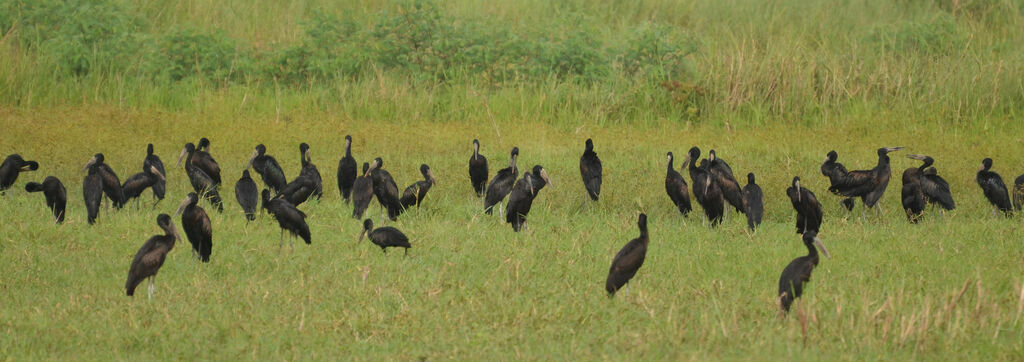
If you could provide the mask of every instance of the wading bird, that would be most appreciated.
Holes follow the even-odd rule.
[[[709,164],[708,169],[710,172],[712,181],[717,184],[722,193],[722,197],[738,212],[744,212],[742,189],[732,172],[731,167],[723,160],[717,157],[715,150],[710,150],[708,160]]]
[[[186,156],[190,156],[190,160],[191,165],[203,171],[212,181],[213,185],[221,185],[221,170],[218,163],[215,161],[208,151],[210,148],[209,140],[203,137],[197,146],[190,143],[186,144],[179,156],[178,165],[180,165],[182,161]],[[186,170],[190,166],[186,162]]]
[[[848,174],[848,170],[841,163],[837,162],[838,154],[833,149],[827,153],[826,158],[820,168],[822,175],[829,177],[831,185],[840,182]],[[851,211],[855,204],[855,200],[852,198],[844,198],[840,203],[847,211]]]
[[[580,159],[580,172],[586,190],[590,198],[594,201],[598,201],[601,189],[602,177],[602,169],[601,162],[596,153],[593,149],[594,147],[592,139],[588,138],[585,143],[585,150]]]
[[[102,188],[103,193],[112,201],[113,206],[117,209],[123,207],[125,200],[120,181],[114,170],[104,163],[105,159],[103,153],[98,153],[86,164],[85,168],[95,169],[101,180]]]
[[[800,177],[794,177],[792,184],[786,191],[787,194],[791,201],[793,208],[797,211],[796,224],[796,230],[797,234],[804,234],[809,231],[820,232],[820,228],[823,218],[823,214],[821,206],[813,192],[805,188],[800,185]]]
[[[418,208],[432,186],[436,184],[436,180],[429,166],[425,164],[421,164],[420,171],[424,178],[424,180],[418,181],[407,187],[404,191],[400,201],[403,208],[408,209],[414,205]]]
[[[143,280],[149,278],[148,295],[150,300],[154,292],[155,277],[165,260],[167,255],[173,248],[176,242],[180,238],[170,216],[166,214],[160,214],[157,218],[157,225],[164,230],[165,235],[155,235],[148,239],[137,252],[131,264],[125,286],[127,296],[133,296],[136,288]]]
[[[154,148],[153,144],[147,144],[147,155],[144,160],[142,170],[144,172],[152,167],[156,168],[158,172],[166,177],[167,173],[161,159],[154,152]],[[157,183],[152,186],[153,194],[157,201],[154,204],[154,208],[157,203],[163,200],[166,194],[166,179],[160,179]]]
[[[693,147],[688,151],[688,156],[684,163],[688,165],[688,169],[692,182],[694,195],[697,201],[702,207],[706,217],[711,227],[715,227],[721,223],[724,213],[724,201],[719,187],[716,182],[713,182],[711,173],[708,169],[708,165],[706,161],[698,167],[697,163],[700,156],[700,151],[698,147]]]
[[[689,194],[689,188],[685,180],[680,173],[675,170],[673,166],[674,156],[672,152],[667,152],[668,162],[666,178],[665,183],[666,191],[672,202],[684,217],[692,210]],[[682,168],[686,168],[686,162],[684,161]]]
[[[781,311],[788,312],[793,301],[802,295],[805,284],[810,281],[812,271],[819,263],[818,248],[827,258],[831,258],[824,244],[817,237],[817,233],[813,231],[804,232],[802,239],[804,244],[808,250],[808,255],[796,258],[789,263],[783,271],[779,279],[778,300]]]
[[[297,236],[302,238],[308,246],[311,244],[311,235],[307,223],[305,222],[306,214],[299,210],[282,197],[270,198],[270,191],[267,189],[262,189],[262,202],[263,206],[269,213],[273,215],[278,222],[281,229],[281,237],[279,243],[279,253],[283,243],[283,236],[285,231],[289,232],[291,236]]]
[[[755,183],[755,175],[749,172],[747,176],[748,184],[742,189],[744,212],[747,218],[749,228],[753,230],[760,224],[762,219],[764,210],[762,189]]]
[[[501,203],[504,199],[511,191],[518,176],[518,171],[516,163],[519,152],[518,147],[514,147],[510,154],[510,162],[509,167],[499,170],[487,186],[484,208],[486,214],[491,215],[494,205]],[[502,211],[501,206],[498,206],[499,213]]]
[[[88,216],[87,220],[90,225],[94,224],[99,212],[99,208],[103,195],[103,181],[99,169],[95,164],[90,165],[86,164],[87,174],[83,181],[83,191],[84,201],[87,211]]]
[[[304,142],[299,145],[301,168],[299,176],[307,178],[308,180],[312,182],[313,188],[312,192],[310,196],[315,197],[318,201],[322,195],[322,179],[317,167],[312,163],[310,147],[307,143]]]
[[[928,156],[911,154],[906,157],[924,162],[919,168],[906,168],[902,176],[903,186],[901,192],[901,200],[909,222],[916,223],[922,214],[927,204],[937,204],[944,209],[952,210],[956,207],[950,191],[948,183],[934,172],[934,168],[929,168],[935,160]]]
[[[280,195],[285,197],[292,205],[298,206],[306,201],[315,193],[316,187],[316,181],[306,176],[299,176],[281,190]]]
[[[991,158],[985,158],[976,175],[976,181],[982,189],[986,198],[990,201],[990,203],[1007,216],[1012,215],[1012,207],[1008,191],[1000,175],[990,170],[993,162]]]
[[[512,225],[513,230],[517,232],[521,230],[525,224],[527,215],[529,214],[533,202],[540,190],[551,183],[545,170],[539,165],[535,165],[531,173],[529,172],[525,173],[523,178],[518,181],[510,194],[506,212],[505,214],[506,222]]]
[[[1014,201],[1013,201],[1015,209],[1018,211],[1020,211],[1024,205],[1024,173],[1015,179],[1015,184],[1013,196]]]
[[[33,171],[37,170],[39,166],[37,162],[24,160],[19,154],[13,154],[6,157],[6,158],[0,166],[0,191],[4,191],[12,186],[21,172]]]
[[[236,182],[235,191],[236,200],[242,208],[248,220],[255,220],[255,213],[256,213],[260,197],[257,185],[251,177],[248,168],[242,171],[242,177]]]
[[[212,228],[210,220],[204,209],[198,205],[199,196],[193,192],[188,194],[179,207],[174,216],[181,215],[181,222],[193,250],[193,255],[196,255],[201,262],[209,262],[212,251]]]
[[[904,147],[888,147],[877,149],[878,160],[877,164],[872,170],[858,170],[828,175],[831,182],[829,191],[835,194],[847,197],[860,197],[866,208],[873,208],[883,195],[887,187],[891,174],[889,153],[902,149]]]
[[[469,161],[469,174],[471,182],[477,196],[480,197],[484,195],[489,174],[487,160],[485,156],[479,153],[480,145],[479,140],[475,139],[473,141],[474,151]]]
[[[411,246],[406,236],[399,230],[393,227],[387,226],[373,229],[373,223],[371,219],[366,219],[361,233],[357,242],[361,242],[364,235],[368,237],[370,241],[380,247],[386,255],[387,247],[400,247],[405,249],[406,256],[408,251]]]
[[[354,182],[357,176],[357,162],[352,155],[351,151],[352,141],[352,137],[349,135],[345,135],[345,155],[340,159],[337,174],[337,179],[339,191],[343,199],[346,203],[349,202]]]
[[[397,184],[388,171],[383,169],[383,160],[378,156],[370,166],[369,175],[372,181],[374,194],[382,207],[387,210],[388,218],[394,222],[403,210],[398,192]]]
[[[197,195],[201,195],[208,200],[213,205],[217,207],[218,212],[223,212],[223,202],[219,194],[219,183],[211,177],[201,168],[191,161],[193,157],[199,153],[191,143],[190,143],[185,145],[186,158],[184,167],[195,192]]]
[[[248,162],[247,168],[252,168],[260,175],[265,185],[275,193],[279,193],[287,184],[286,178],[282,169],[274,157],[266,154],[266,148],[262,143],[256,146]]]
[[[649,240],[646,214],[640,213],[637,223],[640,233],[639,237],[628,242],[617,254],[612,262],[606,282],[606,291],[612,296],[628,282],[632,279],[643,264],[646,256]]]
[[[60,224],[64,221],[66,204],[67,200],[66,189],[59,179],[53,176],[47,176],[42,183],[30,182],[26,184],[25,189],[28,192],[43,192],[48,207],[52,212],[56,223]]]
[[[155,166],[151,166],[150,168],[127,178],[121,187],[123,193],[125,198],[125,202],[134,199],[136,200],[136,205],[138,205],[139,199],[143,191],[147,188],[155,187],[160,182],[165,181],[165,177]]]
[[[353,205],[353,218],[357,219],[361,219],[363,214],[373,199],[373,186],[372,179],[368,176],[369,164],[364,161],[361,175],[355,179],[351,191],[351,197]]]

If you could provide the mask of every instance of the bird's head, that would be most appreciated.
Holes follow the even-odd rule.
[[[878,148],[877,152],[879,156],[884,156],[888,154],[889,153],[897,151],[902,149],[905,148],[901,146],[899,147],[890,147]]]
[[[24,161],[19,169],[19,172],[34,171],[35,171],[39,168],[39,164],[35,161]]]
[[[708,151],[708,158],[709,162],[711,162],[715,161],[716,157],[716,151],[713,149],[712,149]]]
[[[153,155],[154,151],[154,147],[151,143],[147,145],[147,156],[149,155]]]
[[[750,174],[749,172],[747,176],[748,184],[755,184],[755,177],[754,173],[751,172]]]
[[[300,155],[304,161],[309,162],[311,162],[311,158],[310,147],[307,143],[303,142],[304,143],[300,143],[299,147],[300,151]]]
[[[687,157],[687,161],[685,162],[689,162],[695,165],[696,165],[701,153],[700,149],[698,147],[694,146],[688,152]]]
[[[175,216],[181,215],[188,206],[193,205],[197,202],[198,196],[195,192],[191,192],[185,197],[177,210],[174,215]]]
[[[182,162],[188,154],[190,154],[195,151],[195,146],[193,143],[189,142],[190,143],[186,143],[182,151],[180,152],[179,157],[177,161],[177,165],[180,166]]]
[[[429,166],[425,164],[421,164],[420,169],[421,174],[425,177],[424,178],[429,180],[432,185],[436,185],[437,183],[436,179],[433,174]]]
[[[588,138],[585,142],[585,148],[587,152],[592,152],[594,147],[592,139]]]
[[[363,227],[362,231],[361,231],[358,239],[357,242],[361,242],[361,241],[365,235],[373,229],[373,224],[372,219],[367,218],[363,223]]]
[[[251,168],[253,163],[257,157],[264,155],[266,152],[266,148],[263,144],[259,144],[254,148],[254,152],[251,155],[249,160],[248,160],[246,168]]]
[[[817,233],[812,230],[808,230],[803,235],[803,240],[806,246],[809,248],[815,247],[823,253],[826,257],[830,259],[830,254],[822,241],[817,237]]]
[[[642,231],[648,230],[647,229],[647,216],[645,213],[641,213],[638,217],[637,224],[638,228]]]
[[[157,216],[157,224],[168,234],[174,236],[175,240],[181,240],[181,238],[177,231],[175,226],[170,216],[163,213]]]
[[[990,158],[986,158],[982,161],[982,165],[979,169],[979,173],[981,171],[987,171],[991,169],[993,162],[994,161]]]
[[[825,163],[836,162],[838,156],[836,150],[832,150],[827,153],[827,155],[825,161]]]
[[[797,176],[793,178],[792,185],[793,187],[796,191],[797,197],[797,201],[800,202],[801,200],[801,195],[802,195],[800,182],[801,180],[799,176]]]
[[[362,168],[362,175],[365,176],[368,172],[370,167],[369,164],[370,163],[364,162]]]
[[[196,146],[197,149],[201,151],[209,152],[210,146],[210,141],[207,137],[202,137]]]
[[[104,157],[102,153],[97,153],[91,158],[83,168],[83,170],[85,170],[96,164],[102,164],[104,160]]]
[[[549,186],[553,189],[554,187],[546,171],[546,169],[539,165],[535,165],[532,170],[534,178],[537,178],[545,183],[545,185]]]

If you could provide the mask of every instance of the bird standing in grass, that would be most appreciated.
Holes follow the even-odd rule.
[[[345,135],[345,155],[340,159],[337,174],[338,186],[341,196],[346,203],[349,202],[354,182],[357,176],[357,169],[358,165],[351,152],[352,138],[350,135]]]
[[[850,198],[859,196],[866,208],[873,208],[882,197],[887,187],[891,174],[889,153],[902,149],[902,147],[877,148],[878,161],[876,166],[870,170],[856,170],[843,173],[838,167],[831,170],[832,174],[828,174],[831,184],[829,190],[835,194]],[[826,170],[825,164],[822,172]]]
[[[993,162],[991,158],[985,158],[976,175],[976,181],[982,189],[985,196],[991,204],[1006,216],[1010,216],[1013,211],[1008,191],[1001,177],[998,173],[990,170]]]
[[[179,155],[178,164],[180,165],[183,159],[187,156],[191,156],[185,170],[187,170],[189,164],[203,171],[210,179],[213,185],[221,185],[221,170],[219,165],[208,151],[210,150],[210,141],[205,137],[200,139],[198,146],[188,142]]]
[[[373,185],[373,191],[380,205],[387,210],[388,218],[394,222],[397,218],[403,211],[397,185],[389,172],[383,169],[383,160],[378,156],[370,166],[369,171],[369,175]]]
[[[789,263],[783,271],[779,280],[778,299],[780,308],[784,312],[788,312],[793,301],[802,295],[805,284],[810,281],[812,271],[819,263],[818,249],[820,248],[822,253],[829,258],[831,258],[824,244],[817,237],[817,233],[813,231],[804,232],[802,239],[804,244],[808,250],[808,255],[796,258]]]
[[[545,169],[539,165],[535,165],[531,172],[524,173],[524,177],[517,182],[509,196],[509,199],[505,216],[506,222],[512,225],[514,231],[517,232],[521,230],[525,224],[526,218],[532,207],[532,203],[540,191],[546,186],[551,184],[550,180]]]
[[[147,155],[144,160],[142,170],[145,171],[154,168],[162,175],[166,176],[167,174],[163,163],[159,156],[154,153],[154,148],[153,144],[147,144]],[[152,189],[154,196],[157,200],[154,204],[154,208],[157,203],[163,200],[166,194],[166,179],[161,179],[152,186]]]
[[[127,178],[121,187],[126,202],[133,199],[136,199],[136,206],[138,206],[139,198],[144,190],[147,188],[155,187],[159,183],[165,181],[164,175],[157,169],[155,165],[151,165],[150,167],[142,172],[133,175]]]
[[[322,197],[322,178],[317,168],[314,163],[312,163],[310,147],[307,143],[304,142],[299,145],[300,153],[300,158],[301,168],[299,176],[307,178],[311,183],[313,188],[310,196],[314,197],[318,200]]]
[[[354,180],[351,191],[351,198],[353,206],[353,218],[357,219],[361,219],[363,214],[368,207],[374,197],[372,179],[368,176],[369,167],[369,163],[364,162],[362,168],[362,173]]]
[[[117,209],[122,208],[125,202],[123,191],[121,188],[121,183],[117,175],[111,167],[105,163],[105,158],[102,153],[98,153],[86,164],[85,168],[90,169],[90,173],[94,171],[100,178],[103,192],[112,202],[113,206]]]
[[[287,180],[282,169],[274,157],[266,154],[267,150],[265,145],[259,143],[255,148],[248,162],[247,168],[251,168],[259,174],[265,185],[275,193],[279,193],[287,185]]]
[[[721,224],[724,214],[724,201],[722,196],[722,192],[717,183],[712,180],[712,175],[708,168],[709,166],[706,160],[699,166],[697,165],[701,150],[697,147],[693,147],[688,151],[688,156],[684,164],[688,164],[688,169],[692,183],[692,190],[697,201],[702,207],[706,217],[711,227],[715,227]]]
[[[475,139],[473,141],[474,151],[469,161],[469,174],[471,181],[471,183],[478,197],[484,196],[489,173],[487,161],[486,157],[479,153],[480,145],[479,140]]]
[[[682,175],[674,169],[673,164],[674,156],[672,152],[667,152],[668,162],[666,178],[665,183],[666,191],[672,202],[683,216],[686,216],[692,209],[689,193],[688,185]],[[685,161],[681,168],[687,167]]]
[[[760,187],[755,183],[755,176],[752,172],[747,174],[748,184],[742,190],[742,197],[744,212],[747,218],[749,229],[754,230],[760,224],[764,213],[763,197],[763,193]]]
[[[366,219],[361,233],[357,242],[362,240],[363,236],[368,236],[369,240],[381,248],[385,254],[388,247],[400,247],[405,249],[406,256],[408,251],[411,246],[408,237],[399,230],[393,227],[387,226],[374,229],[372,219]]]
[[[641,235],[627,243],[617,254],[612,262],[606,282],[606,291],[612,296],[627,283],[633,278],[645,260],[649,239],[646,214],[641,213],[638,218],[637,225]]]
[[[255,220],[255,213],[256,213],[260,197],[257,185],[251,177],[248,168],[242,171],[242,177],[236,182],[235,191],[236,200],[242,208],[248,220]]]
[[[96,164],[86,165],[87,174],[83,181],[83,189],[84,203],[86,207],[88,216],[87,220],[90,225],[94,224],[99,212],[99,208],[103,195],[103,182],[98,168]]]
[[[131,264],[125,286],[127,296],[133,296],[136,288],[143,280],[149,278],[148,296],[150,300],[154,292],[155,277],[165,260],[167,255],[173,248],[176,242],[180,238],[170,216],[161,213],[157,218],[157,224],[165,231],[165,235],[155,235],[148,239],[138,251]]]
[[[305,222],[306,214],[299,210],[285,199],[280,196],[271,199],[269,189],[263,189],[261,194],[263,207],[277,220],[281,229],[281,237],[279,243],[279,253],[283,243],[283,235],[286,230],[293,236],[298,236],[302,238],[308,246],[311,244],[311,235],[307,223]]]
[[[735,178],[729,165],[723,160],[717,157],[715,150],[709,150],[709,156],[708,160],[709,164],[707,168],[711,175],[711,180],[718,186],[725,201],[732,205],[735,210],[739,212],[744,212],[743,199],[743,192],[741,187]]]
[[[43,192],[45,197],[47,206],[51,209],[56,223],[61,224],[64,220],[66,203],[67,199],[66,190],[64,186],[59,179],[53,176],[47,176],[42,183],[30,182],[26,184],[25,189],[28,192]]]
[[[580,159],[580,171],[585,188],[591,200],[598,201],[601,190],[602,176],[602,167],[601,162],[594,150],[593,140],[588,138],[585,143],[585,150]]]
[[[7,157],[0,166],[0,191],[4,191],[12,186],[21,172],[33,171],[37,170],[39,166],[37,162],[33,161],[27,161],[17,154],[12,154]]]
[[[203,208],[198,205],[199,196],[193,192],[188,194],[179,207],[174,216],[181,215],[181,222],[195,254],[200,262],[209,262],[212,251],[212,226],[209,217]]]
[[[424,178],[423,180],[418,181],[407,187],[404,191],[400,201],[403,208],[407,209],[413,206],[418,208],[432,186],[436,184],[436,180],[429,166],[425,164],[421,164],[420,171]]]
[[[519,152],[518,147],[514,147],[510,154],[510,162],[509,167],[499,170],[487,186],[484,206],[485,214],[492,214],[493,207],[503,201],[506,196],[510,193],[518,176],[518,171],[516,163]],[[501,212],[501,205],[497,209]]]
[[[793,207],[797,212],[796,223],[796,232],[799,234],[804,234],[808,231],[819,232],[823,217],[821,206],[813,192],[805,188],[800,185],[800,177],[794,177],[792,184],[786,191],[787,195],[790,199]]]
[[[901,190],[901,201],[910,223],[916,223],[922,214],[927,204],[937,204],[945,210],[954,210],[955,204],[947,182],[937,174],[934,168],[929,168],[934,161],[931,157],[911,154],[906,157],[923,161],[922,166],[915,168],[906,168],[902,176],[903,186]]]

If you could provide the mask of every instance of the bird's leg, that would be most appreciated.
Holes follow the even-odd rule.
[[[282,228],[279,240],[279,245],[278,254],[280,255],[282,247],[283,247],[283,237],[284,231]]]
[[[499,207],[499,218],[503,218],[504,204],[504,202],[503,201],[499,201],[498,205]]]
[[[290,239],[289,237],[290,244],[289,242],[290,247],[290,251],[294,252],[294,244],[295,236],[290,234]]]
[[[148,291],[148,300],[151,300],[154,293],[154,289],[155,289],[154,285],[155,281],[155,275],[154,275],[149,278]]]
[[[407,257],[408,249],[410,248],[405,248],[404,255],[404,257]]]

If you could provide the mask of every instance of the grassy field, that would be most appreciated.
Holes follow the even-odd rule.
[[[0,155],[18,153],[41,164],[0,199],[0,358],[23,359],[419,359],[813,359],[1024,360],[1024,220],[994,216],[973,176],[985,156],[1008,183],[1023,172],[1024,110],[1024,2],[994,0],[926,1],[550,1],[189,1],[185,2],[0,0]],[[173,212],[191,188],[183,169],[172,166],[184,144],[208,136],[224,180],[225,213],[210,212],[215,236],[211,264],[199,265],[183,241],[167,256],[153,300],[125,297],[123,285],[132,256],[149,236],[159,233],[155,215]],[[420,208],[389,224],[403,230],[414,244],[407,257],[356,241],[362,225],[339,198],[334,177],[347,133],[354,137],[353,155],[361,163],[381,156],[401,189],[419,179],[418,165],[428,163],[439,181]],[[694,144],[728,161],[739,179],[753,171],[765,192],[766,220],[755,234],[734,214],[715,231],[701,225],[699,210],[685,219],[676,212],[664,191],[665,152],[681,156]],[[279,227],[267,214],[248,224],[231,191],[255,145],[264,143],[292,179],[298,174],[298,143],[307,141],[325,182],[324,199],[304,204],[314,243],[278,252]],[[473,138],[480,139],[493,175],[518,145],[521,171],[538,163],[546,168],[555,186],[541,191],[522,234],[481,211],[482,201],[473,196],[467,173]],[[88,226],[82,199],[82,166],[99,151],[123,180],[140,169],[148,142],[168,167],[168,198],[152,209],[148,190],[141,209],[103,210],[96,225]],[[775,303],[778,276],[790,260],[806,252],[793,228],[794,213],[783,191],[799,175],[825,206],[825,222],[819,235],[833,255],[816,268],[810,287],[788,318],[779,318]],[[818,168],[830,149],[851,169],[871,168],[882,146],[907,146],[892,156],[893,179],[877,213],[846,215]],[[958,208],[942,217],[930,211],[919,225],[908,225],[899,204],[902,170],[919,165],[907,153],[929,154],[952,189]],[[648,214],[651,240],[647,261],[626,292],[609,300],[603,288],[609,265],[617,250],[635,236],[638,213]],[[64,225],[53,226],[42,196],[23,192],[24,183],[59,176],[69,191],[68,217]],[[593,138],[605,169],[602,201],[589,204],[577,170],[585,139]],[[451,46],[448,40],[477,42],[474,47]],[[431,46],[407,50],[410,38]],[[376,205],[367,213],[380,223]]]

